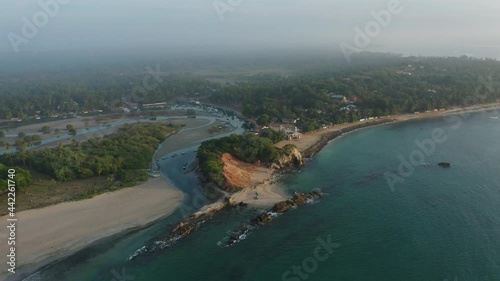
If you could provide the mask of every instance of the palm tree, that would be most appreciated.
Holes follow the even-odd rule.
[[[100,162],[97,167],[98,177],[99,187],[100,185],[100,181],[101,175],[104,170]]]
[[[26,161],[27,155],[27,153],[25,147],[25,145],[22,141],[18,147],[18,153],[21,158],[23,162],[23,164],[24,166]]]
[[[71,141],[72,145],[75,150],[79,147],[79,143],[77,142],[76,138],[72,138]]]
[[[7,151],[10,150],[11,146],[12,145],[8,142],[6,142],[5,145]],[[12,153],[7,153],[9,154],[10,164],[13,165],[12,160]]]

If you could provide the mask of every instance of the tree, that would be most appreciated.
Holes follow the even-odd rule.
[[[51,127],[47,125],[46,125],[42,127],[41,130],[43,134],[49,134],[51,131]]]
[[[69,124],[67,124],[66,129],[67,129],[69,134],[73,136],[77,135],[76,134],[76,130],[73,125]]]
[[[257,119],[256,122],[256,123],[261,126],[267,126],[269,123],[271,119],[269,115],[265,114],[260,115]]]
[[[99,163],[97,167],[97,171],[98,175],[99,187],[100,185],[101,174],[102,174],[104,170],[104,169],[100,163]]]
[[[6,137],[5,136],[5,132],[2,130],[0,130],[0,138]]]
[[[26,150],[24,142],[20,142],[17,148],[17,152],[23,162],[23,165],[25,165],[28,154]]]
[[[188,109],[186,112],[186,114],[189,118],[190,117],[196,116],[196,111],[192,109]]]
[[[26,136],[26,133],[22,132],[19,132],[18,135],[18,137],[22,139],[23,138]]]

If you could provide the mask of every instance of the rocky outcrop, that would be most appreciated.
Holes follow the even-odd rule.
[[[298,149],[294,146],[292,145],[288,145],[284,147],[282,153],[280,157],[276,163],[271,164],[271,168],[274,169],[279,170],[292,168],[300,166],[304,164],[304,159],[302,155]]]
[[[245,224],[240,227],[231,233],[229,237],[223,242],[219,243],[219,245],[226,247],[234,244],[245,238],[248,233],[257,226],[266,224],[272,222],[273,218],[280,214],[284,213],[288,211],[293,208],[300,206],[312,201],[323,197],[324,193],[316,191],[312,192],[306,193],[295,193],[291,199],[277,203],[269,210],[263,213],[251,220],[249,224]]]
[[[228,198],[225,198],[216,202],[206,206],[199,211],[178,223],[170,233],[168,236],[161,240],[155,242],[151,245],[145,246],[134,253],[129,259],[133,259],[143,253],[150,253],[173,246],[179,241],[198,230],[203,224],[212,219],[215,214],[226,208],[238,208],[245,207],[245,204],[240,203],[238,204],[231,204]]]

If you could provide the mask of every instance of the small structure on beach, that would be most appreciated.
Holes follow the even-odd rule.
[[[285,138],[288,140],[300,140],[301,138],[301,133],[299,132],[297,127],[295,127],[294,131],[285,131]]]

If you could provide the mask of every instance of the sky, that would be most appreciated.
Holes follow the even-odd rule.
[[[168,49],[193,47],[200,48],[258,49],[275,48],[298,48],[319,47],[337,52],[355,50],[361,50],[421,55],[457,56],[462,55],[500,58],[500,1],[496,0],[286,0],[53,0],[0,0],[0,53],[4,56],[22,55],[26,52],[41,52],[49,50],[150,49]],[[390,20],[375,22],[374,14],[390,14]],[[369,36],[366,31],[367,26],[372,28]],[[363,37],[368,40],[354,40]]]

